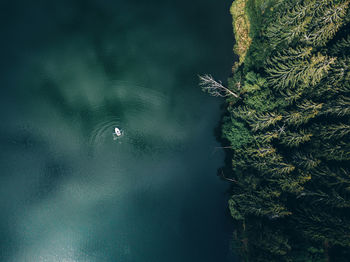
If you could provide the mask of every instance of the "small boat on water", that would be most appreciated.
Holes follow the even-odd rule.
[[[114,130],[113,136],[114,140],[121,136],[122,136],[122,131],[117,127],[115,127]]]
[[[116,132],[114,134],[118,136],[121,136],[122,135],[121,130],[117,127],[115,127],[114,131]]]

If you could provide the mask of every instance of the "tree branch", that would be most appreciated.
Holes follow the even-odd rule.
[[[207,74],[202,76],[199,75],[200,82],[199,85],[201,86],[202,90],[209,93],[210,95],[218,97],[226,97],[231,95],[237,98],[239,98],[239,95],[238,95],[222,85],[221,81],[217,81],[210,75]]]

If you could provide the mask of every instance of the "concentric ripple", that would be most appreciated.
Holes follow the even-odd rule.
[[[109,140],[113,140],[113,135],[114,129],[115,127],[119,127],[121,126],[121,122],[119,118],[117,117],[111,116],[104,119],[95,125],[90,135],[89,142],[90,146],[98,146],[104,143],[104,141]]]
[[[124,81],[115,81],[111,86],[113,87],[107,92],[105,104],[92,106],[90,114],[94,116],[95,122],[89,136],[89,145],[92,147],[98,147],[107,142],[112,143],[113,139],[114,128],[117,127],[123,130],[123,136],[117,139],[120,142],[127,143],[136,149],[140,148],[135,144],[146,144],[151,141],[155,141],[155,136],[159,142],[168,139],[169,135],[166,131],[173,128],[168,127],[177,122],[167,121],[167,117],[168,99],[165,95],[160,92],[137,85],[132,84]],[[165,125],[163,129],[161,125]]]

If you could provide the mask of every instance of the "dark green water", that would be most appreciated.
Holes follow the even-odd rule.
[[[1,27],[0,136],[0,261],[22,262],[125,261],[147,262],[160,261],[216,261],[234,261],[229,249],[232,227],[226,207],[226,192],[228,185],[216,177],[216,171],[223,163],[223,150],[214,150],[217,145],[213,130],[220,118],[220,100],[204,95],[198,87],[197,74],[211,73],[220,79],[225,79],[231,67],[232,53],[231,19],[228,11],[230,2],[222,0],[133,1],[111,0],[64,0],[56,1],[0,1]],[[125,130],[122,138],[113,141],[113,130],[116,125]]]

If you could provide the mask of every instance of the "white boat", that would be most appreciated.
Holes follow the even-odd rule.
[[[114,135],[116,135],[118,137],[122,135],[122,134],[121,130],[117,127],[115,127],[114,132],[113,136]]]

